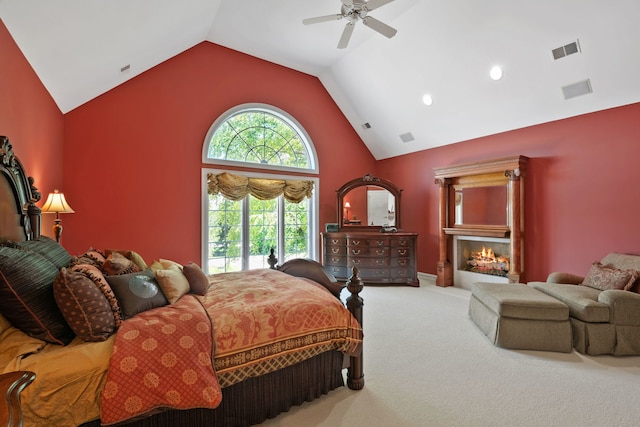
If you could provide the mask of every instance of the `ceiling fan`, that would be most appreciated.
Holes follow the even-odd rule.
[[[338,49],[343,49],[347,47],[357,21],[362,20],[363,24],[389,38],[393,37],[397,32],[397,30],[378,20],[368,15],[367,13],[395,0],[371,0],[367,1],[361,0],[341,0],[342,4],[340,13],[312,18],[303,19],[303,24],[307,25],[330,21],[345,18],[348,20],[338,44]]]

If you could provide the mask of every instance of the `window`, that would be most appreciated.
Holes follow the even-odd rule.
[[[306,133],[294,119],[282,111],[266,105],[245,105],[229,110],[214,122],[206,137],[203,152],[204,163],[243,165],[250,168],[266,169],[264,173],[203,169],[204,212],[203,217],[203,267],[208,274],[268,267],[267,258],[273,247],[280,263],[295,257],[316,258],[317,234],[318,178],[311,176],[282,175],[283,170],[315,172],[317,163],[314,149]]]

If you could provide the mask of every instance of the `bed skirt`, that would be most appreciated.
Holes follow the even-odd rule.
[[[251,378],[223,389],[223,398],[221,404],[215,409],[169,410],[125,424],[131,427],[173,427],[181,425],[227,427],[238,427],[255,425],[289,410],[290,408],[315,399],[338,387],[345,386],[342,371],[344,355],[337,351],[329,351],[299,363],[262,376]],[[100,427],[100,421],[96,421],[83,424],[83,427]]]

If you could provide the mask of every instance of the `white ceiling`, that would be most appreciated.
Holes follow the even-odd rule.
[[[305,26],[301,19],[340,13],[341,0],[0,0],[0,17],[63,113],[67,112],[186,49],[206,40],[317,76],[376,158],[381,159],[640,101],[639,0],[396,0],[369,13],[399,31],[389,40],[358,22],[348,48],[340,51],[336,47],[346,21],[340,20]],[[593,93],[565,101],[560,87],[590,78]],[[554,61],[550,50],[579,40],[582,52]],[[493,64],[504,67],[504,79],[492,82],[488,73]],[[425,106],[421,100],[424,93],[432,94],[433,106]],[[410,132],[415,140],[403,143],[400,135]],[[128,64],[129,71],[120,72]]]

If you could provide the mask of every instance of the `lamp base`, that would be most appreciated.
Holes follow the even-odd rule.
[[[63,228],[61,224],[61,220],[57,218],[57,219],[54,220],[55,223],[53,227],[53,230],[56,240],[57,243],[60,243],[61,233],[62,235]]]

